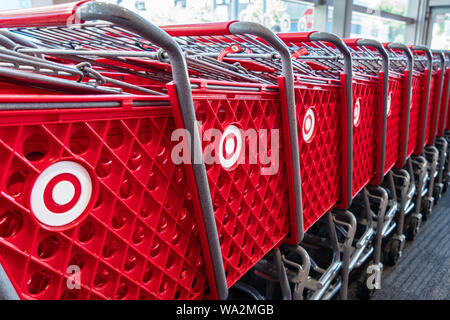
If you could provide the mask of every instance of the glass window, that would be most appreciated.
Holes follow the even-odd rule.
[[[409,0],[354,0],[353,4],[363,6],[375,10],[379,10],[384,11],[395,14],[406,16],[409,2]]]
[[[29,8],[33,5],[32,4],[31,0],[11,0],[7,1],[1,1],[0,4],[0,10],[20,9],[23,8]]]
[[[450,13],[444,13],[440,14],[437,14],[434,22],[432,26],[432,36],[431,47],[434,49],[441,49],[450,50]]]
[[[388,19],[375,15],[371,15],[355,12],[353,11],[351,27],[351,37],[372,38],[382,42],[404,42],[405,38],[405,32],[406,22]]]
[[[204,22],[238,20],[255,22],[260,23],[268,27],[277,32],[304,31],[310,31],[313,27],[314,8],[312,3],[292,0],[168,0],[163,1],[159,0],[107,0],[107,1],[118,4],[138,13],[156,24],[195,23]],[[235,10],[235,1],[237,1],[237,16]]]

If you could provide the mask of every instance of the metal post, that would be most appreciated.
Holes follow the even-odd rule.
[[[353,4],[353,0],[335,0],[334,3],[333,21],[332,30],[333,33],[343,38],[347,38],[350,37],[351,25]]]

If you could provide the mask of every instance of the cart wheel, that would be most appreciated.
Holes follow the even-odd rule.
[[[395,266],[402,254],[402,244],[399,240],[395,239],[391,240],[391,244],[386,258],[385,263],[390,266]]]
[[[374,294],[375,293],[375,289],[369,289],[366,283],[367,277],[366,279],[365,277],[363,282],[358,281],[357,283],[356,292],[357,297],[362,300],[370,300]]]
[[[420,222],[418,218],[415,217],[411,218],[406,234],[407,238],[407,239],[411,241],[415,239],[420,229]]]
[[[422,212],[423,220],[426,221],[430,215],[432,210],[432,201],[429,199],[423,199],[422,202]]]
[[[442,189],[443,189],[441,185],[435,185],[434,188],[433,192],[433,196],[435,200],[435,204],[436,203],[441,199],[442,193]]]

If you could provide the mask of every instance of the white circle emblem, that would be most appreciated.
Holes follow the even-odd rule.
[[[69,224],[78,218],[85,210],[91,199],[93,188],[91,178],[87,170],[81,164],[71,161],[61,161],[49,166],[39,175],[34,184],[31,192],[30,199],[31,210],[38,220],[47,225],[55,227],[60,227]]]
[[[233,125],[229,125],[231,126],[227,127],[222,135],[219,146],[219,159],[221,164],[225,169],[229,169],[235,165],[241,153],[242,145],[242,136],[239,128]]]
[[[313,107],[310,107],[305,114],[303,121],[303,130],[302,128],[303,137],[304,141],[308,143],[312,141],[313,136],[315,129],[316,122],[315,115]]]
[[[353,112],[353,122],[354,126],[359,126],[360,122],[361,110],[361,98],[358,98],[355,104],[355,106]]]

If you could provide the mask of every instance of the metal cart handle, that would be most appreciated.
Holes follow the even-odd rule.
[[[348,46],[352,47],[361,46],[370,47],[378,51],[382,58],[383,85],[383,112],[382,131],[381,150],[379,150],[381,158],[376,168],[380,174],[379,173],[378,181],[374,182],[378,185],[382,183],[384,176],[385,157],[386,141],[387,117],[387,100],[389,92],[388,82],[389,78],[389,57],[387,52],[383,45],[379,42],[375,40],[369,39],[363,39],[357,38],[355,39],[344,39],[344,41]]]
[[[447,125],[447,121],[448,107],[450,99],[450,51],[446,50],[444,51],[443,51],[445,55],[447,55],[449,61],[449,65],[447,69],[449,69],[449,76],[447,86],[447,91],[445,96],[444,105],[445,109],[444,114],[444,118],[442,124],[442,128],[441,132],[437,133],[441,136],[444,134],[446,125]]]
[[[314,32],[292,33],[279,33],[278,36],[285,42],[327,42],[333,44],[342,53],[344,60],[345,85],[347,116],[347,153],[343,163],[347,163],[346,176],[347,185],[345,189],[346,193],[346,204],[344,204],[342,209],[348,208],[351,204],[353,196],[352,192],[353,166],[353,102],[352,81],[353,77],[351,53],[347,46],[340,37],[331,33],[312,31]]]
[[[427,90],[426,94],[425,105],[425,112],[422,126],[423,128],[422,137],[422,141],[420,146],[420,153],[422,153],[424,144],[425,144],[425,135],[428,114],[429,104],[431,86],[432,70],[432,60],[433,60],[431,51],[428,47],[424,46],[412,46],[410,47],[412,51],[417,51],[422,52],[424,53],[426,58],[427,58],[427,64],[428,74],[426,90]]]
[[[285,80],[287,114],[289,125],[290,144],[291,158],[293,177],[295,209],[296,217],[296,239],[298,243],[302,241],[304,234],[301,182],[300,163],[300,156],[298,143],[297,120],[294,89],[294,80],[292,62],[289,50],[283,41],[269,29],[259,24],[250,22],[230,21],[232,22],[166,26],[160,27],[172,36],[202,36],[225,35],[241,35],[250,34],[259,37],[275,49],[279,53],[282,64],[282,75]]]
[[[445,56],[443,51],[441,50],[433,50],[432,53],[438,56],[440,61],[440,67],[441,71],[439,88],[437,98],[436,115],[435,122],[435,126],[433,132],[433,145],[435,142],[436,137],[437,133],[437,130],[439,125],[439,121],[440,109],[442,105],[441,103],[441,99],[443,88],[445,73]]]
[[[406,120],[404,136],[405,137],[404,144],[404,149],[402,155],[401,166],[403,166],[406,160],[407,153],[407,149],[409,134],[410,114],[412,91],[413,67],[413,56],[411,51],[408,46],[400,43],[385,43],[385,47],[392,50],[401,50],[405,55],[407,59],[407,66],[406,70],[408,71],[408,87],[406,100],[408,104],[406,116]]]

